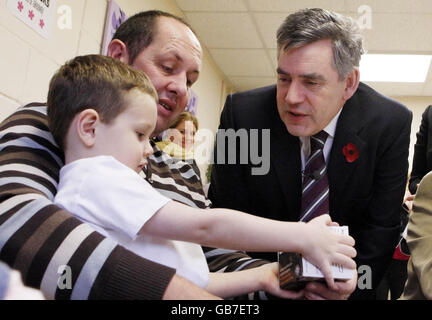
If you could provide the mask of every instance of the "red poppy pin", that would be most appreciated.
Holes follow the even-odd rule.
[[[357,147],[352,143],[348,143],[347,145],[343,147],[343,153],[345,157],[347,162],[351,163],[355,161],[359,157],[359,153]]]

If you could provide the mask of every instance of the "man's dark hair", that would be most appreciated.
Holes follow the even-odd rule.
[[[320,8],[314,8],[310,9],[303,9],[288,15],[277,31],[277,40],[278,56],[283,51],[287,51],[294,48],[299,48],[308,44],[321,40],[328,39],[332,41],[333,49],[333,64],[338,73],[340,81],[345,79],[354,67],[358,67],[360,62],[361,56],[364,52],[362,41],[363,41],[361,31],[355,20],[346,16]]]
[[[120,26],[114,34],[113,39],[121,40],[127,46],[129,57],[128,63],[131,65],[142,50],[151,44],[156,34],[156,22],[159,17],[166,17],[174,19],[182,23],[190,29],[195,34],[190,25],[183,19],[167,12],[156,10],[151,10],[149,11],[144,11],[136,14],[128,19],[123,23]]]

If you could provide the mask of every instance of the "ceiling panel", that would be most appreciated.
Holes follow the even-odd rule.
[[[432,52],[432,32],[425,32],[425,30],[432,30],[432,15],[415,14],[411,15],[395,13],[397,14],[378,13],[373,15],[371,29],[365,29],[364,33],[366,49],[372,52],[383,52],[416,53],[427,51]]]
[[[428,0],[345,0],[346,10],[348,11],[357,12],[358,8],[366,5],[370,7],[373,13],[402,13],[406,14],[417,13],[432,13],[432,1]]]
[[[274,69],[272,63],[264,49],[209,49],[210,52],[217,65],[221,67],[225,72],[227,76],[248,76],[252,77],[257,76],[265,76],[269,77],[274,76]]]
[[[288,0],[176,0],[188,21],[197,33],[203,45],[207,47],[213,59],[235,90],[244,90],[274,82],[274,71],[277,67],[276,54],[276,30],[288,14],[302,8],[311,7],[321,7],[351,16],[364,28],[364,39],[365,49],[370,53],[399,53],[432,54],[432,0],[304,0],[300,1]],[[399,83],[372,83],[383,93],[389,95],[432,95],[432,75],[429,75],[425,84]]]
[[[231,77],[232,84],[236,87],[238,91],[244,91],[269,85],[276,83],[276,77]]]
[[[391,82],[393,83],[379,82],[364,82],[376,90],[386,95],[393,96],[404,96],[413,95],[418,96],[422,95],[424,84],[422,83],[399,83]]]
[[[191,25],[198,34],[200,38],[207,48],[262,48],[263,46],[251,17],[248,13],[208,13],[186,12],[186,16]]]
[[[287,14],[283,13],[253,13],[252,15],[254,18],[261,37],[265,47],[268,48],[277,48],[276,41],[276,33],[278,28],[285,18],[286,18]]]
[[[282,11],[288,13],[297,10],[305,8],[310,8],[319,7],[338,12],[345,11],[345,1],[341,0],[304,0],[300,1],[280,0],[247,0],[249,7],[251,11],[276,12],[280,12]]]
[[[222,11],[230,12],[239,11],[247,11],[247,7],[244,0],[200,0],[176,0],[179,7],[182,11],[209,11],[213,12]]]

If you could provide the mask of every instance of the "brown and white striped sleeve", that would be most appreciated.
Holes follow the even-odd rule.
[[[52,201],[56,192],[59,170],[63,163],[63,153],[57,146],[47,127],[46,104],[34,103],[22,107],[0,124],[0,260],[21,272],[26,285],[41,289],[45,296],[52,299],[161,299],[168,284],[175,273],[173,269],[146,260],[126,250],[115,242],[95,232],[91,227],[75,218],[69,213],[54,205]],[[70,268],[72,283],[71,288],[57,285],[65,266]]]

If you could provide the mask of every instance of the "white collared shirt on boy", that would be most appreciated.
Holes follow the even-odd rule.
[[[209,270],[204,254],[200,245],[187,242],[171,240],[138,233],[147,221],[161,208],[171,200],[162,195],[134,171],[110,156],[98,156],[91,158],[81,159],[70,163],[62,167],[55,203],[72,213],[79,219],[88,223],[97,231],[106,236],[115,240],[120,244],[138,255],[153,261],[176,269],[177,274],[204,288],[208,285],[209,277]]]

